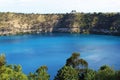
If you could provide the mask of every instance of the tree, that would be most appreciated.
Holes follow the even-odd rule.
[[[35,74],[31,72],[30,72],[28,76],[28,80],[36,80],[36,74]]]
[[[5,55],[0,55],[0,80],[28,80],[27,76],[22,72],[22,68],[19,64],[18,66],[16,65],[6,65],[6,62]]]
[[[97,80],[95,79],[96,73],[96,71],[92,70],[93,69],[88,69],[86,74],[84,80]]]
[[[5,66],[0,67],[0,80],[28,80],[27,76],[23,73],[20,71],[16,71],[12,68],[8,66],[4,65]]]
[[[55,76],[55,80],[77,80],[82,79],[80,80],[84,79],[85,74],[88,67],[88,64],[85,60],[80,58],[80,54],[78,53],[73,53],[71,57],[66,60],[66,63],[64,67],[59,70],[56,77]]]
[[[104,66],[101,66],[96,75],[95,79],[98,80],[115,80],[114,76],[115,78],[115,71],[110,67],[106,65],[102,65]]]
[[[88,67],[88,65],[87,61],[83,60],[85,59],[80,58],[80,53],[73,53],[71,57],[67,59],[66,64],[66,66],[70,66],[76,70],[78,71],[79,80],[80,79],[84,79],[84,77],[86,73],[86,71]]]
[[[6,64],[6,59],[4,54],[1,54],[0,57],[0,66],[2,66]]]
[[[73,67],[69,66],[65,66],[63,67],[58,71],[57,75],[56,75],[54,80],[79,80],[78,74],[78,70],[77,72]]]
[[[71,57],[67,59],[66,64],[66,66],[70,66],[76,69],[81,70],[79,69],[84,69],[88,68],[88,64],[85,60],[80,58],[80,54],[78,53],[73,53]]]
[[[22,67],[19,65],[14,65],[13,67],[14,71],[18,72],[22,72]]]
[[[36,70],[35,74],[30,74],[34,79],[34,76],[36,80],[49,80],[50,76],[47,72],[48,69],[47,66],[42,66]]]
[[[42,66],[38,68],[35,73],[30,73],[32,72],[29,73],[28,78],[30,80],[49,80],[50,78],[50,76],[47,72],[48,69],[47,66]]]
[[[115,80],[120,80],[120,70],[118,71],[116,71],[115,76]]]

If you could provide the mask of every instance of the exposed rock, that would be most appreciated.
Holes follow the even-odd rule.
[[[0,19],[0,35],[18,34],[31,33],[42,33],[55,32],[59,32],[76,33],[83,33],[87,34],[91,33],[98,34],[105,34],[120,35],[120,14],[118,13],[108,13],[104,14],[106,13],[101,13],[95,14],[97,13],[92,14],[88,13],[84,14],[84,13],[64,14],[31,14],[13,13],[0,13],[1,18]]]

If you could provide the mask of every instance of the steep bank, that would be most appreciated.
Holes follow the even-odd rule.
[[[29,33],[38,33],[55,32],[60,32],[77,33],[81,33],[90,34],[88,33],[97,34],[107,34],[116,35],[120,35],[120,13],[87,13],[76,13],[58,14],[32,14],[14,13],[9,12],[5,13],[0,13],[0,35],[18,34]]]

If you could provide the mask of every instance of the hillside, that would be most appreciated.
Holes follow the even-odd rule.
[[[29,33],[40,33],[55,32],[59,32],[76,33],[93,34],[105,34],[116,35],[120,35],[120,13],[76,13],[78,12],[74,13],[58,14],[33,14],[15,13],[10,12],[4,13],[1,12],[0,15],[0,35],[18,34]]]

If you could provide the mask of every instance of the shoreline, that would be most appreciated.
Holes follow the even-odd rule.
[[[42,34],[57,34],[58,33],[63,34],[61,33],[65,34],[63,33],[72,34],[80,34],[83,35],[81,34],[86,35],[91,35],[89,34],[97,35],[101,35],[114,36],[120,36],[120,34],[116,34],[106,33],[98,33],[100,32],[92,33],[81,33],[71,32],[73,33],[69,32],[26,32],[14,33],[10,33],[8,31],[6,35],[6,33],[2,34],[0,34],[0,38],[2,36],[12,36],[23,35],[27,35],[31,34],[29,35],[39,34],[37,35]]]

